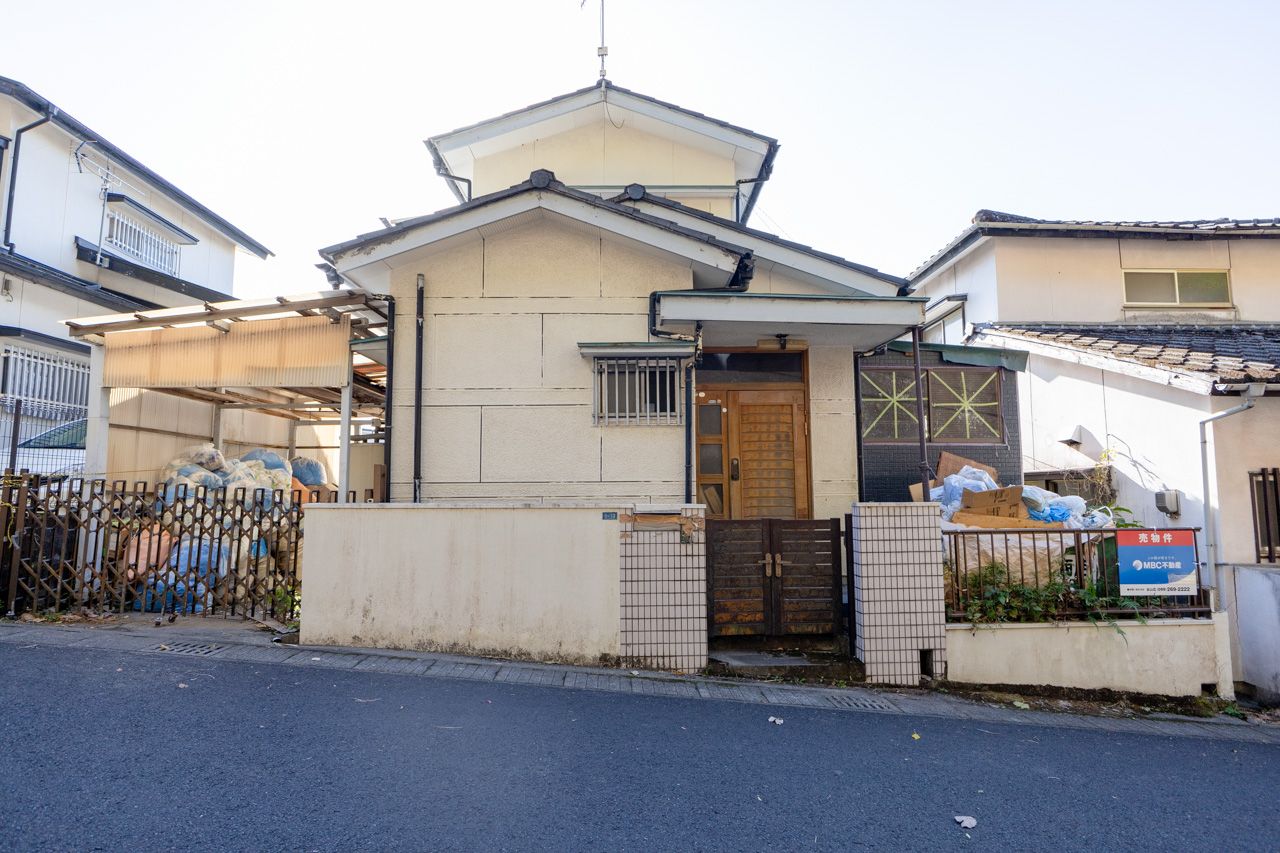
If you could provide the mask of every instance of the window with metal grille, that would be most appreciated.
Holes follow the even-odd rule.
[[[1003,444],[1005,439],[1001,405],[1001,378],[999,369],[977,368],[931,368],[923,370],[925,424],[928,441],[941,444]],[[863,442],[869,444],[913,443],[918,440],[917,413],[917,392],[914,373],[911,369],[864,368],[860,372],[860,394]]]
[[[106,244],[159,271],[175,276],[179,273],[180,246],[130,217],[111,209],[107,214],[105,241]]]
[[[1004,442],[1004,430],[1001,412],[1000,375],[998,370],[979,368],[944,368],[927,370],[927,421],[932,442],[958,444],[987,444]]]
[[[594,358],[594,423],[603,425],[614,424],[646,425],[681,424],[683,419],[680,358]]]
[[[0,406],[11,412],[16,399],[22,399],[24,414],[29,417],[60,417],[66,407],[85,407],[88,400],[89,366],[86,359],[8,344],[0,350]]]

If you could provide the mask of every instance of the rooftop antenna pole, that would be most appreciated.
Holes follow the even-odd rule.
[[[604,58],[609,55],[609,48],[604,46],[604,0],[600,0],[600,46],[595,48],[595,55],[600,57],[600,85],[604,86]],[[586,0],[582,0],[582,3],[576,5],[580,9],[586,5]]]

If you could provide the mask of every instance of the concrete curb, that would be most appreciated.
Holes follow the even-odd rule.
[[[157,627],[142,624],[85,626],[46,625],[34,623],[0,623],[0,643],[18,646],[44,646],[197,657],[239,662],[318,667],[404,676],[468,680],[697,700],[726,701],[774,706],[946,718],[981,722],[1178,737],[1194,737],[1280,745],[1280,727],[1246,723],[1226,717],[1201,720],[1111,718],[1039,711],[1022,711],[924,691],[881,690],[873,687],[830,688],[670,674],[659,672],[567,666],[405,651],[276,644],[249,623],[210,621],[199,625],[185,624]]]

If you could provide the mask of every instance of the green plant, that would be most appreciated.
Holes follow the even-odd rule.
[[[1134,618],[1145,624],[1146,618],[1140,610],[1141,603],[1131,598],[1101,595],[1093,582],[1080,587],[1057,575],[1039,586],[1011,582],[1007,567],[997,562],[991,562],[964,576],[958,582],[966,620],[973,624],[1027,623],[1061,621],[1078,617],[1082,614],[1090,623],[1104,622],[1125,636],[1116,618],[1115,609],[1131,610]]]

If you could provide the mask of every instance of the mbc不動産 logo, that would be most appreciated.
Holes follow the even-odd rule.
[[[1182,562],[1178,560],[1159,560],[1145,561],[1138,559],[1134,559],[1131,565],[1134,570],[1153,569],[1160,569],[1178,571],[1182,571]]]

